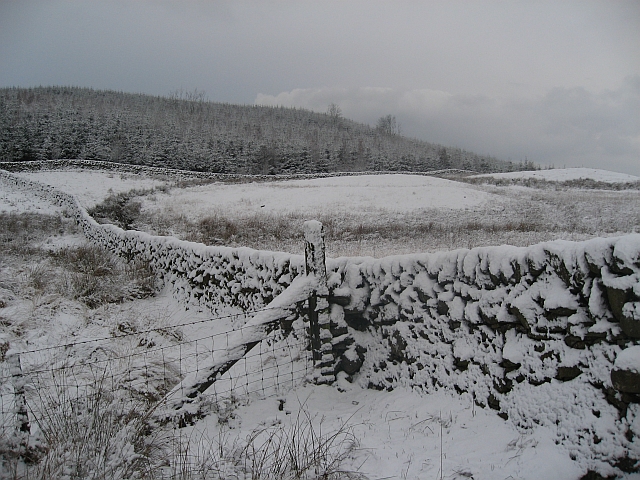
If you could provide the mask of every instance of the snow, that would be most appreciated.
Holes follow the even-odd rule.
[[[62,208],[47,202],[44,202],[40,199],[24,191],[4,183],[0,181],[0,213],[18,213],[29,212],[50,215],[56,215],[62,213]]]
[[[640,181],[640,177],[631,175],[599,169],[585,168],[570,168],[532,171],[524,171],[478,175],[473,178],[489,177],[507,179],[530,178],[551,181],[565,181],[585,179],[610,183],[631,182]]]
[[[640,345],[634,345],[626,348],[619,353],[616,358],[614,365],[615,369],[622,370],[632,371],[640,374]]]
[[[385,479],[424,479],[441,478],[440,467],[442,463],[442,478],[473,478],[479,480],[500,478],[537,479],[543,478],[576,479],[584,473],[576,463],[571,460],[568,452],[559,447],[551,440],[552,435],[544,429],[528,433],[521,432],[489,411],[477,408],[469,395],[459,396],[444,392],[426,395],[402,388],[389,392],[379,392],[344,383],[348,391],[340,392],[333,387],[304,386],[279,397],[254,400],[238,408],[231,429],[218,423],[214,415],[185,430],[188,438],[216,438],[220,435],[227,435],[241,443],[256,428],[279,424],[287,426],[295,421],[301,409],[310,413],[316,430],[326,434],[337,431],[346,424],[359,440],[358,448],[342,467],[343,471],[358,472],[370,480]],[[284,400],[284,410],[279,411],[279,400]]]
[[[263,183],[219,184],[191,187],[166,194],[158,194],[154,202],[144,201],[145,208],[152,210],[170,209],[179,205],[180,212],[192,219],[199,219],[212,214],[216,211],[223,211],[228,215],[238,215],[243,216],[261,212],[283,215],[294,212],[316,215],[326,214],[355,213],[375,214],[380,211],[399,213],[430,208],[464,209],[476,207],[491,201],[496,201],[499,197],[464,184],[434,177],[406,175],[366,175],[300,180],[278,181]]]
[[[165,181],[153,179],[133,174],[122,174],[90,170],[75,169],[71,170],[61,170],[26,172],[15,173],[19,176],[50,185],[66,193],[75,195],[85,208],[90,208],[101,202],[111,193],[127,192],[133,189],[151,189],[157,186],[166,185]]]

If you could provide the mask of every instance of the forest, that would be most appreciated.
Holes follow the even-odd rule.
[[[536,168],[532,162],[516,163],[402,136],[392,115],[382,116],[376,127],[356,122],[342,117],[339,105],[328,105],[327,114],[292,108],[226,104],[207,101],[203,92],[174,92],[167,97],[70,87],[0,88],[0,158],[4,161],[22,161],[68,159],[98,160],[217,173],[256,174],[282,174],[345,171],[427,171],[452,168],[483,172],[500,172]]]

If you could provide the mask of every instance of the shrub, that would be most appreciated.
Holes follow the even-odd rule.
[[[112,223],[126,230],[131,229],[134,223],[140,215],[142,205],[141,202],[132,198],[133,192],[127,193],[110,194],[103,202],[88,210],[88,213],[100,223]]]
[[[74,247],[68,247],[52,254],[54,261],[65,269],[61,279],[59,293],[85,303],[91,309],[107,303],[119,303],[126,300],[151,296],[156,290],[156,276],[148,264],[138,260],[134,260],[127,263],[106,250],[96,246],[85,245]]]

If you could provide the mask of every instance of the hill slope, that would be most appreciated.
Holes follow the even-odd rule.
[[[208,102],[196,95],[188,95],[184,98],[168,98],[70,87],[0,88],[0,157],[4,161],[46,160],[59,158],[101,160],[211,172],[256,174],[305,173],[340,171],[425,171],[447,168],[456,168],[485,172],[517,171],[519,165],[464,151],[407,138],[333,115],[323,114],[298,109],[234,105]]]

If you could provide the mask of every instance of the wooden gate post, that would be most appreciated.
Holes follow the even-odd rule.
[[[323,225],[319,221],[312,220],[304,222],[305,247],[305,271],[307,275],[312,275],[318,278],[317,289],[309,299],[309,313],[311,346],[314,364],[317,370],[315,377],[316,383],[332,383],[335,379],[335,360],[332,342],[333,336],[330,329],[330,319],[326,268],[325,259],[325,249]]]

